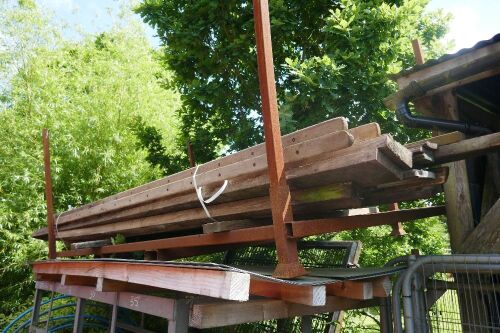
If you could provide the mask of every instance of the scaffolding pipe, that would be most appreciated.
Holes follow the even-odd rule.
[[[402,333],[403,331],[400,314],[401,310],[400,293],[400,289],[402,292],[404,313],[405,333],[415,333],[414,320],[412,301],[412,284],[414,273],[418,270],[422,270],[433,273],[448,270],[467,270],[472,269],[478,271],[490,272],[491,270],[500,271],[500,255],[496,254],[482,255],[473,254],[469,255],[432,256],[420,257],[400,276],[394,285],[392,298],[394,326],[395,333]]]

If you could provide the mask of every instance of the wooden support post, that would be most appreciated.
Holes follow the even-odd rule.
[[[47,210],[48,236],[49,259],[56,259],[56,254],[55,225],[53,204],[52,189],[51,169],[50,164],[50,145],[49,134],[47,129],[42,129],[42,136],[44,156],[45,191]]]
[[[29,331],[30,332],[35,332],[39,321],[40,309],[40,308],[42,302],[43,290],[37,288],[35,291],[34,302],[32,313],[30,326]]]
[[[116,331],[117,326],[118,308],[119,297],[119,293],[116,293],[115,297],[115,301],[113,305],[112,306],[111,320],[110,325],[110,333],[115,333]]]
[[[262,103],[263,118],[270,187],[270,198],[272,206],[272,214],[274,229],[274,235],[278,257],[278,263],[273,276],[284,278],[291,278],[307,274],[304,268],[299,262],[296,241],[287,237],[286,223],[294,220],[291,208],[291,195],[286,179],[277,103],[274,72],[268,0],[253,0],[259,80]]]
[[[418,39],[414,39],[413,41],[412,39],[412,45],[416,63],[418,65],[422,65],[425,61],[424,54],[420,44],[420,42]]]
[[[173,320],[168,320],[168,333],[188,333],[189,329],[189,324],[190,304],[189,300],[179,299],[175,301],[174,310],[174,316]]]
[[[405,232],[400,221],[398,221],[391,225],[392,229],[391,235],[395,237],[401,236],[405,235]],[[391,211],[395,211],[399,210],[399,208],[398,203],[392,203],[388,205],[389,210]]]
[[[312,316],[310,315],[306,315],[301,318],[301,332],[304,333],[312,333]]]
[[[74,321],[73,329],[73,333],[81,333],[83,332],[84,320],[84,312],[85,304],[86,300],[82,298],[77,298]]]
[[[196,163],[195,164],[195,159],[192,145],[191,141],[188,141],[187,145],[187,149],[190,166],[191,168],[195,167]]]

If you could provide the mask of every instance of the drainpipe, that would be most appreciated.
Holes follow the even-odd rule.
[[[459,131],[465,134],[475,135],[479,136],[491,133],[490,129],[480,126],[474,125],[464,121],[458,121],[448,120],[426,117],[419,117],[412,115],[408,105],[411,99],[422,95],[425,93],[420,85],[414,80],[402,93],[396,102],[396,111],[397,119],[406,126],[414,128],[437,129],[448,131]]]

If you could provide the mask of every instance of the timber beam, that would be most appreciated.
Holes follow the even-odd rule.
[[[138,251],[150,251],[195,248],[205,248],[209,254],[222,245],[239,245],[261,243],[269,243],[274,241],[274,229],[272,225],[252,228],[233,230],[219,233],[203,234],[169,238],[106,246],[99,248],[91,248],[58,252],[58,257],[65,257],[122,253]],[[391,225],[397,222],[402,222],[444,214],[444,206],[419,208],[362,215],[348,216],[326,219],[321,219],[291,222],[287,224],[288,237],[296,239],[325,233],[384,225]],[[175,259],[172,255],[169,259]]]

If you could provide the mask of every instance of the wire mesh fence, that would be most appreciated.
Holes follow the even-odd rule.
[[[418,332],[500,332],[500,255],[458,255],[421,257],[412,263],[407,271],[401,275],[394,287],[393,296],[393,315],[395,332],[403,332],[403,326],[401,322],[401,309],[404,319],[404,331],[409,333]]]

